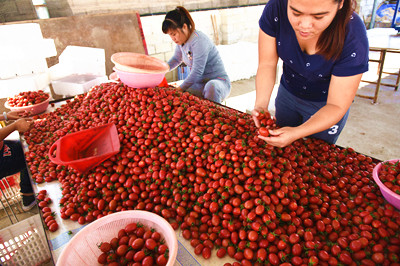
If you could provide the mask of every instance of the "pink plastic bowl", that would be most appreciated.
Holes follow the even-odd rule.
[[[136,53],[130,52],[120,52],[112,55],[111,60],[115,65],[115,67],[122,71],[137,73],[165,73],[169,71],[169,65],[165,62],[157,58],[143,54]]]
[[[133,210],[131,211],[124,211],[111,214],[97,220],[89,224],[76,234],[68,243],[63,250],[57,262],[57,265],[69,265],[73,266],[80,265],[98,265],[97,260],[102,251],[96,246],[102,242],[108,242],[113,238],[117,236],[119,230],[124,228],[128,224],[134,222],[139,222],[149,228],[153,228],[161,234],[164,238],[169,250],[169,258],[167,264],[169,266],[174,265],[176,259],[178,248],[178,244],[175,231],[167,221],[160,216],[150,212],[144,211]]]
[[[138,73],[122,71],[114,67],[114,71],[115,71],[122,82],[126,85],[130,87],[137,88],[153,88],[160,84],[164,78],[165,74],[166,73]]]
[[[50,99],[50,95],[48,98],[48,99],[40,103],[33,105],[21,107],[13,107],[9,106],[7,100],[4,105],[4,106],[12,111],[19,111],[23,112],[24,111],[29,112],[29,115],[34,115],[42,113],[46,111],[49,104]]]
[[[400,210],[400,195],[397,194],[384,185],[379,178],[378,174],[380,169],[385,162],[381,162],[374,167],[373,172],[373,178],[379,187],[382,194],[385,199],[391,204],[399,210]],[[400,161],[400,159],[393,159],[386,162],[395,162]]]

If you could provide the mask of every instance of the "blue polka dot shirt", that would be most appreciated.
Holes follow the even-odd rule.
[[[347,34],[345,40],[344,48],[340,56],[337,60],[327,60],[319,54],[309,55],[303,52],[299,45],[294,31],[289,22],[287,14],[287,8],[288,0],[270,0],[266,5],[259,21],[259,25],[262,31],[268,35],[276,38],[278,56],[283,60],[283,73],[281,79],[281,84],[297,97],[307,100],[314,101],[326,101],[330,82],[332,75],[339,76],[351,76],[363,73],[368,70],[368,60],[369,48],[365,25],[356,13],[353,14],[347,26]]]

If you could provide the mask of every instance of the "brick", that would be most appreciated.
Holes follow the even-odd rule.
[[[159,59],[163,61],[165,61],[164,58],[164,54],[162,53],[158,53],[150,55],[155,58]]]
[[[16,6],[20,15],[24,15],[31,16],[33,20],[37,18],[36,12],[33,6],[32,1],[26,0],[17,0],[19,1],[15,1]]]
[[[11,14],[16,15],[18,14],[18,10],[16,4],[15,5],[14,1],[1,1],[0,4],[1,15],[4,15],[2,16],[7,17],[7,14]]]
[[[250,5],[259,4],[265,4],[269,1],[262,0],[264,1],[258,0],[248,0],[248,4]]]
[[[150,46],[148,42],[147,44],[147,48],[149,56],[150,55],[155,54],[156,50],[155,45],[151,44]]]
[[[157,44],[156,49],[156,53],[162,53],[167,52],[173,50],[172,47],[172,42],[165,42]]]
[[[173,53],[174,55],[174,50],[166,53],[164,53],[164,61],[167,62],[171,57],[172,59]],[[175,47],[174,48],[175,50]]]

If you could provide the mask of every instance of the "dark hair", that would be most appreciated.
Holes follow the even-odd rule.
[[[188,11],[184,7],[180,6],[177,6],[177,8],[168,12],[166,15],[164,20],[162,24],[162,29],[163,33],[167,34],[170,29],[175,30],[179,28],[181,30],[185,23],[186,24],[189,30],[190,35],[195,29],[195,24],[191,16]]]
[[[355,9],[356,5],[355,0],[333,0],[339,4],[343,1],[343,5],[341,9],[338,10],[336,16],[328,27],[321,35],[318,40],[317,44],[318,54],[322,55],[328,60],[334,59],[332,60],[338,59],[341,53],[343,48],[346,35],[346,28],[349,21]]]

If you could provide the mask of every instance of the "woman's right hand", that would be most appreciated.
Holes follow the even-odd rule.
[[[19,133],[23,133],[29,130],[32,126],[34,122],[33,119],[21,118],[14,122],[15,128]]]
[[[18,119],[29,115],[29,113],[25,111],[11,111],[7,113],[7,118],[10,120],[16,120]]]
[[[273,146],[282,148],[287,146],[294,142],[295,140],[299,139],[297,132],[297,128],[295,127],[282,127],[284,128],[279,128],[272,130],[271,128],[269,131],[270,136],[266,137],[260,135],[257,137],[265,141],[269,144]]]

